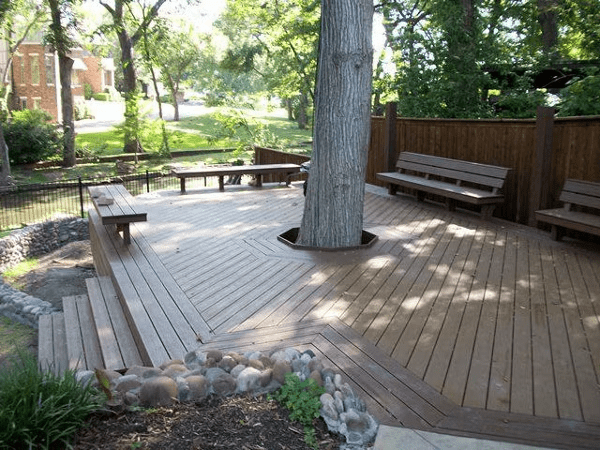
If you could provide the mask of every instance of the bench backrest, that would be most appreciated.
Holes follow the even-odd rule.
[[[560,196],[560,201],[564,202],[566,209],[570,209],[572,204],[588,207],[600,210],[600,183],[591,182],[571,179],[567,179]]]
[[[503,187],[510,169],[503,167],[483,164],[441,157],[429,155],[406,152],[402,152],[399,157],[396,166],[398,171],[410,171],[424,174],[427,178],[430,175],[456,180],[458,182],[466,182],[489,187],[496,191]]]

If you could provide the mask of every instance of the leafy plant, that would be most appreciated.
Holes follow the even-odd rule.
[[[11,164],[23,164],[32,163],[46,159],[52,156],[60,156],[62,151],[62,134],[55,124],[51,123],[52,118],[47,112],[40,110],[25,110],[21,111],[15,111],[11,120],[7,123],[3,124],[4,130],[4,136],[9,149],[10,160]]]
[[[595,115],[600,115],[600,74],[596,73],[584,78],[579,78],[569,83],[562,93],[562,99],[558,106],[559,110],[559,116],[572,116]]]
[[[231,110],[227,115],[220,112],[214,113],[214,118],[220,125],[220,129],[216,135],[209,138],[209,142],[214,142],[226,138],[231,140],[237,143],[234,155],[237,156],[254,145],[265,147],[278,148],[280,145],[277,135],[271,131],[269,127],[263,123],[249,119],[241,112],[237,110]]]
[[[88,415],[100,407],[100,400],[95,390],[90,385],[82,386],[76,379],[73,371],[66,371],[61,377],[39,369],[34,355],[25,351],[21,351],[0,374],[0,449],[23,448],[33,448],[46,449],[56,446],[67,447],[72,436],[83,424]]]
[[[320,416],[320,410],[321,406],[320,397],[326,390],[318,385],[312,377],[300,382],[299,376],[293,373],[287,373],[285,379],[285,384],[273,395],[276,400],[290,411],[289,419],[298,421],[304,426],[305,438],[305,442],[313,448],[317,449],[317,444],[313,424],[313,420]]]

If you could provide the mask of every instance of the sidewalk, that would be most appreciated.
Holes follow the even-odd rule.
[[[373,450],[550,450],[542,447],[534,447],[526,445],[479,439],[460,437],[404,428],[391,427],[384,425],[380,425]]]

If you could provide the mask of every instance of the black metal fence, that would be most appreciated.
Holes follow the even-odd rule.
[[[20,185],[0,188],[0,230],[16,228],[24,225],[43,221],[57,214],[74,215],[84,217],[91,204],[86,187],[96,185],[116,183],[122,183],[132,195],[163,189],[179,189],[179,180],[170,173],[154,172],[148,172],[144,174],[126,175],[111,178],[77,179],[39,184]]]

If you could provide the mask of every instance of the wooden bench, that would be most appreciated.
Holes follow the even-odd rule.
[[[560,240],[564,234],[566,228],[596,235],[600,235],[600,216],[597,211],[600,211],[600,183],[591,182],[571,179],[567,179],[560,195],[559,200],[565,204],[562,208],[539,210],[535,212],[536,220],[551,224],[551,235],[554,240]],[[586,208],[586,211],[581,211],[582,207]],[[596,210],[595,214],[592,210]]]
[[[134,222],[147,221],[147,213],[141,211],[134,198],[121,184],[114,184],[112,185],[89,186],[88,190],[95,208],[101,220],[103,225],[116,225],[117,232],[123,232],[123,240],[126,245],[130,245],[130,232],[129,223]]]
[[[504,202],[504,196],[501,192],[510,169],[502,167],[415,153],[407,152],[401,152],[396,165],[398,172],[376,173],[377,179],[387,182],[390,195],[395,195],[398,186],[415,189],[417,193],[417,199],[422,200],[425,193],[433,194],[445,197],[448,210],[455,210],[456,201],[460,201],[475,205],[481,206],[482,217],[486,219],[490,217],[496,205]]]
[[[204,167],[189,169],[174,169],[173,174],[180,179],[181,194],[186,193],[186,178],[191,177],[210,177],[215,176],[219,178],[219,190],[224,192],[224,176],[254,175],[256,179],[256,187],[262,187],[262,175],[280,173],[286,176],[286,185],[289,185],[289,176],[300,172],[300,166],[296,164],[265,164],[263,165],[248,165],[220,167]]]

